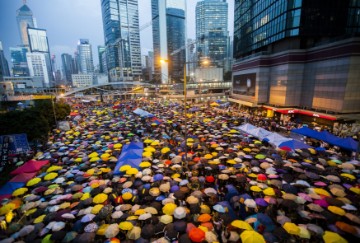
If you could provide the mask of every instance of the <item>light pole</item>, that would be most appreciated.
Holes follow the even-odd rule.
[[[57,118],[55,110],[54,100],[53,97],[56,98],[56,94],[55,96],[52,92],[51,94],[51,100],[53,113],[55,122],[56,128],[58,127]]]

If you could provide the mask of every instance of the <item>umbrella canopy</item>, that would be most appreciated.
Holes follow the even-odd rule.
[[[265,240],[263,236],[255,231],[251,230],[245,230],[240,234],[240,238],[242,242],[243,243],[265,243]]]

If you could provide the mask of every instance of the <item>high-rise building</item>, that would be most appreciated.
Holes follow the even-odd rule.
[[[12,76],[18,77],[21,76],[29,76],[29,71],[27,63],[26,54],[28,51],[28,49],[24,47],[10,47],[10,52],[12,67]]]
[[[99,68],[99,73],[103,73],[108,71],[105,69],[104,69],[106,64],[103,63],[102,55],[106,52],[106,47],[104,46],[98,46],[98,52]],[[105,60],[106,62],[106,59]]]
[[[268,0],[260,1],[245,0],[243,1],[235,1],[234,44],[234,56],[236,60],[233,66],[233,87],[232,96],[236,102],[251,106],[266,104],[268,108],[284,114],[294,114],[299,108],[314,109],[319,111],[341,113],[360,112],[360,84],[358,80],[360,73],[359,65],[360,61],[359,51],[360,45],[360,20],[359,16],[360,6],[357,1],[329,0],[280,0],[272,1]],[[311,121],[315,122],[320,121],[324,117],[314,112],[307,112],[312,115]],[[290,107],[294,109],[279,109],[279,107]],[[270,108],[274,106],[278,107],[276,109]]]
[[[197,2],[196,9],[196,29],[197,51],[198,61],[205,57],[210,59],[212,66],[224,67],[224,63],[226,56],[227,52],[228,36],[228,3],[224,0],[205,0]]]
[[[80,39],[78,43],[78,47],[77,48],[78,52],[79,68],[79,73],[86,74],[90,74],[94,72],[93,58],[92,51],[92,47],[88,39]]]
[[[185,46],[186,40],[186,17],[185,13],[186,9],[186,4],[185,0],[152,0],[152,18],[153,36],[154,58],[155,74],[162,83],[167,83],[172,79],[178,81],[183,78],[184,72],[184,67],[186,60],[186,50]],[[160,62],[160,60],[167,60],[167,62]]]
[[[44,53],[38,52],[31,53],[27,52],[26,55],[30,76],[35,77],[41,77],[43,80],[44,87],[50,87],[51,83],[50,84],[51,78],[48,73],[48,66],[47,68],[48,63],[46,59],[46,55]]]
[[[141,73],[141,57],[140,40],[139,25],[138,0],[102,0],[101,4],[102,8],[103,25],[106,49],[107,57],[107,68],[109,73],[110,81],[119,81],[140,79]]]
[[[34,28],[36,27],[36,24],[34,20],[32,11],[31,10],[26,4],[26,2],[24,2],[24,5],[20,8],[17,10],[16,15],[17,22],[22,45],[25,45],[23,46],[28,47],[29,45],[29,41],[27,28],[29,27]]]
[[[4,55],[3,46],[2,47],[2,43],[0,40],[0,81],[2,81],[4,76],[10,76],[9,68],[8,63]]]
[[[72,85],[72,74],[76,74],[77,73],[75,69],[73,59],[71,55],[66,53],[61,54],[62,64],[63,77],[66,85]]]
[[[28,27],[27,29],[29,41],[29,46],[31,54],[32,53],[43,53],[45,57],[47,64],[47,69],[48,75],[51,81],[51,85],[51,86],[55,85],[52,82],[54,80],[52,60],[51,57],[50,50],[48,42],[47,33],[45,29],[41,29]]]

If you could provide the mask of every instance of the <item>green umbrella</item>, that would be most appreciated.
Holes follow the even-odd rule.
[[[266,157],[266,156],[262,154],[258,154],[254,157],[257,159],[265,159]]]

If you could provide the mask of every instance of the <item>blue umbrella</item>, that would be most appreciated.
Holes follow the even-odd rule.
[[[154,183],[155,181],[159,181],[163,179],[163,175],[161,174],[157,174],[155,175],[154,175],[153,179]]]

